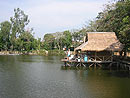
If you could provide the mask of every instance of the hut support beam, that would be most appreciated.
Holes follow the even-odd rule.
[[[96,68],[96,63],[94,63],[94,67]]]
[[[93,66],[96,68],[97,64],[99,67],[102,67],[102,65],[98,63],[91,63],[93,64],[89,65],[89,68]]]
[[[95,52],[95,62],[96,60],[97,52]]]
[[[64,61],[64,66],[71,66],[69,63],[65,62]]]
[[[111,61],[113,61],[113,58],[114,52],[112,51]]]
[[[86,67],[87,66],[83,63],[81,62],[77,64],[76,67],[84,65],[82,66]]]
[[[98,63],[96,64],[100,67],[102,67],[102,65]]]
[[[95,64],[93,62],[90,66],[89,64],[89,68]]]

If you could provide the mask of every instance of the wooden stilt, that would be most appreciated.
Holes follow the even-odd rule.
[[[112,50],[112,52],[111,61],[113,61],[113,56],[114,54]]]
[[[130,72],[130,66],[128,67],[129,69]]]
[[[111,67],[113,63],[111,63],[110,62],[109,67]]]
[[[77,67],[81,64],[79,63],[75,66]]]
[[[66,66],[66,62],[64,62],[64,66]]]
[[[84,63],[81,64],[85,67],[86,67]]]
[[[97,63],[98,66],[102,67],[102,65]]]
[[[95,69],[96,67],[96,62],[94,65]]]
[[[97,52],[95,52],[95,62],[96,60]]]
[[[94,64],[93,62],[90,66],[89,64],[89,67],[93,66]]]
[[[66,62],[66,65],[70,67],[71,65],[70,64]]]
[[[118,61],[117,64],[117,68],[118,70],[119,63]]]
[[[80,61],[80,63],[80,68],[82,65]]]

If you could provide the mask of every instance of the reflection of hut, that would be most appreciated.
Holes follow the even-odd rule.
[[[88,57],[88,63],[89,61],[92,62],[112,62],[113,60],[113,53],[119,51],[117,52],[121,51],[123,47],[122,46],[122,45],[117,38],[114,32],[89,32],[87,33],[88,35],[88,40],[89,41],[85,42],[78,47],[76,48],[75,49],[76,54],[81,55],[85,55],[85,53]]]

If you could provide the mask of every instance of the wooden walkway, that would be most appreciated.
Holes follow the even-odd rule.
[[[83,61],[71,60],[63,59],[60,61],[64,62],[64,66],[77,66],[75,67],[80,66],[82,66],[86,67],[86,64],[88,64],[90,68],[92,66],[96,67],[97,66],[102,67],[101,63],[102,64],[111,64],[113,62],[111,61],[89,61],[85,62]]]
[[[76,67],[80,66],[87,67],[87,66],[90,67],[94,66],[94,67],[98,66],[101,67],[105,64],[107,64],[109,68],[113,66],[117,66],[118,69],[119,67],[125,69],[129,70],[130,72],[130,61],[120,60],[119,59],[114,61],[88,61],[86,62],[82,61],[78,62],[77,60],[73,60],[63,59],[60,61],[64,62],[64,66],[71,66],[69,67],[73,66]]]

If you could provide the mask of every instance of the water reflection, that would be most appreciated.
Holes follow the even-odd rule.
[[[61,57],[51,56],[47,57],[43,56],[0,56],[0,97],[3,98],[130,98],[130,80],[129,75],[128,73],[124,71],[104,70],[91,70],[84,68],[73,69],[69,68],[61,68],[62,62],[60,62]]]

